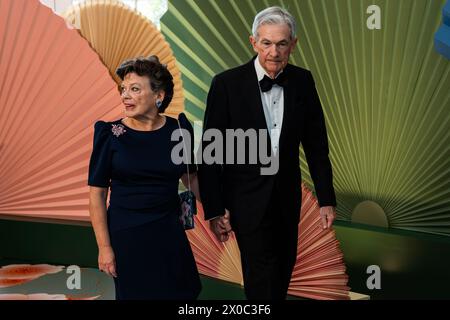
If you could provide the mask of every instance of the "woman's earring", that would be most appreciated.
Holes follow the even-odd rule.
[[[159,109],[161,107],[162,103],[162,101],[158,99],[157,101],[156,99],[156,107]]]

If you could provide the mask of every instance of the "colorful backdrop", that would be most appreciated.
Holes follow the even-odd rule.
[[[282,1],[242,0],[173,0],[161,21],[161,32],[144,17],[116,0],[88,1],[65,12],[65,21],[35,0],[5,0],[0,4],[0,62],[0,149],[0,257],[69,264],[96,264],[95,242],[91,229],[55,223],[88,221],[87,165],[92,145],[93,123],[99,119],[110,120],[120,118],[122,109],[113,72],[120,61],[128,56],[158,54],[167,63],[176,80],[176,98],[168,114],[173,116],[184,110],[197,129],[201,127],[210,82],[214,74],[248,61],[253,55],[248,39],[254,14],[267,6],[280,5],[290,10],[298,21],[298,44],[290,62],[313,71],[327,123],[338,203],[338,222],[334,231],[319,236],[317,232],[317,204],[304,155],[300,158],[304,181],[304,205],[299,241],[299,257],[290,293],[317,298],[346,298],[348,290],[345,260],[350,270],[350,285],[357,291],[365,290],[366,266],[378,264],[384,272],[385,295],[417,296],[421,294],[440,296],[449,290],[444,285],[449,264],[444,254],[450,239],[450,160],[449,147],[450,67],[448,58],[436,51],[436,34],[448,21],[443,0],[362,1],[358,0],[288,0]],[[189,235],[201,272],[224,280],[242,283],[239,255],[235,242],[219,247],[199,219],[198,229]],[[7,221],[20,218],[35,221],[47,218],[52,224],[26,223]],[[367,22],[378,18],[380,29],[370,29]],[[311,253],[310,260],[301,257],[304,253]],[[42,243],[38,248],[29,244]],[[411,287],[411,278],[417,286]]]

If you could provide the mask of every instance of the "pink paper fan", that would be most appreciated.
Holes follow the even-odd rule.
[[[318,202],[310,190],[302,183],[302,204],[300,220],[297,261],[295,265],[289,290],[289,294],[312,299],[349,299],[348,279],[342,253],[339,247],[339,243],[336,238],[334,230],[322,230]],[[219,242],[209,228],[209,222],[205,221],[202,205],[198,202],[198,214],[195,218],[196,228],[187,232],[200,273],[209,276],[234,283],[243,284],[240,255],[234,233],[226,243]]]
[[[87,174],[90,154],[92,147],[94,123],[98,120],[110,120],[121,118],[123,108],[117,87],[108,70],[86,40],[79,35],[78,31],[67,27],[66,22],[37,0],[0,0],[0,75],[0,169],[0,213],[20,216],[88,219],[88,198]]]

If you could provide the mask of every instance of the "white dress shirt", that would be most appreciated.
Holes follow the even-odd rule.
[[[264,92],[260,90],[262,103],[267,126],[271,140],[271,144],[274,155],[278,152],[280,133],[281,133],[283,116],[284,108],[284,89],[280,86],[275,83],[270,91]],[[258,82],[264,78],[264,74],[270,77],[260,64],[258,57],[257,56],[254,63],[257,75]],[[278,75],[284,71],[280,71]]]

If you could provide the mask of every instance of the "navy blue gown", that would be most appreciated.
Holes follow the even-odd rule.
[[[190,173],[196,171],[196,165],[176,164],[171,159],[172,148],[181,141],[171,141],[172,132],[179,129],[177,120],[166,116],[166,122],[160,129],[149,131],[139,131],[128,127],[122,123],[122,119],[112,122],[99,121],[95,124],[94,143],[89,166],[88,186],[110,188],[110,200],[107,212],[107,219],[110,238],[116,261],[117,278],[114,278],[117,299],[196,299],[201,289],[201,285],[198,272],[189,242],[179,218],[180,204],[178,193],[179,178],[189,169]],[[180,126],[189,131],[193,140],[193,128],[183,113],[179,115]],[[193,142],[190,151],[193,160]]]

